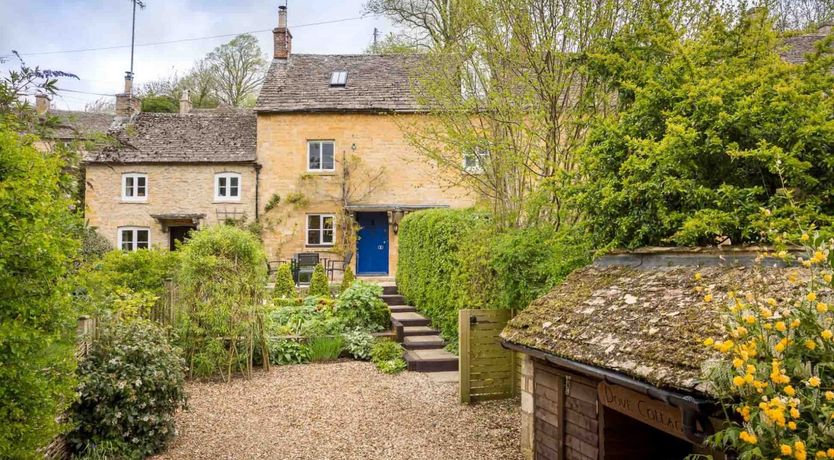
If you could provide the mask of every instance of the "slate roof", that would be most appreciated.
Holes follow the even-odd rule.
[[[188,114],[140,113],[110,132],[118,142],[99,151],[86,154],[84,160],[88,163],[216,163],[254,162],[256,158],[256,115],[252,110],[219,109],[212,111],[195,111]]]
[[[716,356],[701,344],[705,337],[722,338],[724,334],[721,325],[721,314],[730,290],[759,288],[762,296],[771,296],[779,300],[796,287],[787,281],[788,271],[801,269],[770,265],[766,268],[732,263],[725,253],[709,252],[688,258],[683,254],[679,265],[675,265],[676,254],[661,251],[621,260],[615,257],[603,257],[593,265],[573,272],[563,283],[533,303],[508,323],[500,336],[507,341],[576,362],[619,372],[658,387],[703,395],[712,396],[711,388],[701,380],[702,367]],[[712,303],[703,302],[703,294],[695,293],[697,271],[703,274],[703,283],[711,286],[715,297]],[[706,263],[712,266],[697,266]]]
[[[412,95],[409,77],[417,69],[422,58],[418,55],[328,55],[292,54],[287,60],[274,59],[271,65],[256,104],[256,111],[261,112],[417,112],[423,111]],[[344,87],[330,87],[331,74],[335,71],[347,71],[347,80]]]
[[[53,139],[69,140],[74,139],[90,139],[99,134],[107,134],[115,116],[111,114],[79,111],[57,110],[50,110],[49,115],[58,118],[58,125],[53,128],[49,136]]]

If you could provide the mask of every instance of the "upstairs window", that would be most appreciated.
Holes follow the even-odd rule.
[[[343,87],[346,85],[347,71],[335,71],[331,73],[330,86],[332,87]]]
[[[147,175],[139,173],[122,174],[122,201],[133,201],[142,202],[147,201],[148,190],[147,189]]]
[[[241,191],[241,176],[237,173],[221,173],[215,175],[215,192],[214,201],[240,201]]]
[[[118,246],[124,251],[135,251],[139,249],[148,249],[150,246],[149,229],[146,227],[121,227],[118,231]]]
[[[488,160],[489,154],[487,150],[480,148],[465,152],[463,158],[463,167],[466,172],[473,174],[479,174],[484,172],[484,166]]]
[[[332,246],[334,241],[334,215],[330,214],[311,214],[307,216],[307,245],[316,246]]]
[[[335,171],[335,160],[334,158],[335,146],[333,141],[308,141],[308,171]]]

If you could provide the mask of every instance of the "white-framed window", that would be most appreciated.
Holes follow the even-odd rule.
[[[227,172],[228,173],[219,173],[215,175],[214,196],[214,201],[240,201],[242,184],[240,174]]]
[[[122,200],[126,201],[143,202],[148,200],[148,185],[147,174],[141,173],[127,173],[122,175]]]
[[[334,243],[334,226],[335,216],[331,214],[307,214],[306,240],[306,244],[312,246],[332,246]]]
[[[466,172],[473,174],[478,174],[483,173],[485,165],[489,156],[489,152],[481,147],[476,149],[465,151],[463,157],[463,167]]]
[[[118,247],[125,251],[134,251],[138,249],[150,249],[150,230],[146,227],[120,227],[118,230]]]
[[[334,141],[325,141],[318,140],[314,141],[308,141],[308,171],[335,171],[335,145]]]

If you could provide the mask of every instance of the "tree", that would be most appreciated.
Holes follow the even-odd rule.
[[[816,27],[834,20],[834,1],[830,0],[762,0],[759,5],[768,9],[771,13],[776,28],[783,31],[790,30],[801,30]]]
[[[772,234],[796,232],[796,220],[805,228],[814,225],[830,234],[834,220],[834,206],[830,186],[834,178],[834,128],[829,121],[834,105],[829,97],[819,97],[833,86],[831,36],[818,45],[818,52],[802,65],[786,64],[779,55],[780,42],[764,9],[730,26],[720,19],[696,39],[654,55],[613,50],[625,59],[610,68],[611,85],[620,89],[622,106],[618,115],[593,122],[582,164],[583,182],[576,198],[599,245],[634,247],[648,245],[768,242]]]
[[[406,35],[390,33],[379,41],[368,46],[365,51],[366,54],[409,54],[416,53],[426,50],[420,47],[418,43],[413,40]]]
[[[192,106],[196,108],[211,108],[215,107],[219,104],[218,97],[216,93],[216,76],[212,70],[211,66],[205,58],[197,61],[185,77],[180,82],[181,87],[188,90]]]
[[[214,74],[216,95],[221,102],[237,107],[247,101],[252,102],[265,77],[267,65],[256,38],[249,34],[243,34],[236,37],[229,42],[218,47],[206,56],[206,63]]]
[[[111,97],[103,97],[92,102],[85,104],[84,111],[87,112],[98,113],[113,114],[115,111],[115,100]]]
[[[178,101],[172,97],[160,95],[161,96],[147,96],[142,99],[142,104],[141,108],[143,112],[174,113],[178,113],[179,110]]]
[[[458,40],[465,31],[466,18],[458,8],[458,0],[368,0],[364,8],[367,13],[386,16],[396,24],[404,29],[405,35],[410,38],[404,42],[429,49],[444,48]]]
[[[63,161],[60,156],[40,153],[33,146],[34,139],[21,136],[16,130],[0,125],[0,217],[0,228],[0,458],[37,458],[36,449],[45,446],[58,431],[56,417],[72,400],[74,393],[74,344],[75,318],[67,278],[68,272],[76,258],[79,244],[75,236],[81,225],[80,220],[70,210],[70,201],[61,184],[66,181]]]

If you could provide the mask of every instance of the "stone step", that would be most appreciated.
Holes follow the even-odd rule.
[[[415,307],[408,305],[389,305],[389,310],[393,313],[412,312],[416,312],[416,311]]]
[[[389,305],[402,305],[406,303],[404,297],[400,295],[396,294],[388,295],[382,294],[382,298],[385,303]]]
[[[387,284],[382,286],[383,288],[383,295],[397,295],[398,293],[398,289],[396,285],[394,284]]]
[[[403,337],[422,336],[429,335],[437,335],[438,331],[428,326],[408,326],[403,328]]]
[[[442,349],[447,343],[438,335],[425,335],[423,336],[406,336],[403,340],[403,347],[409,350]]]
[[[458,357],[447,351],[440,349],[431,349],[427,350],[408,350],[405,355],[408,370],[418,372],[442,372],[458,370]]]
[[[404,326],[427,326],[430,324],[430,320],[416,312],[404,312],[400,313],[392,313],[391,318]]]

